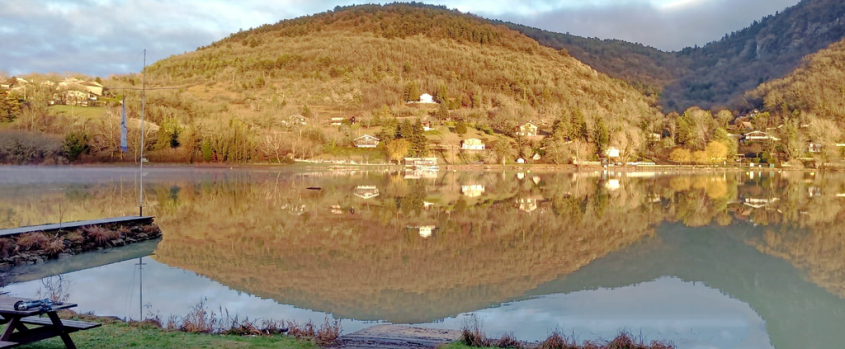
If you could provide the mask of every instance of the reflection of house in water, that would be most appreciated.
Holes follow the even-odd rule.
[[[618,179],[609,179],[605,182],[604,186],[606,189],[611,190],[616,190],[620,188],[620,183]]]
[[[404,170],[404,179],[437,179],[437,171],[417,169],[411,170]]]
[[[776,198],[757,198],[747,197],[743,199],[743,204],[750,207],[755,208],[760,208],[765,207],[779,200]]]
[[[466,196],[469,197],[476,197],[480,196],[485,192],[485,188],[483,185],[475,184],[473,185],[463,185],[461,188],[461,193]]]
[[[406,229],[410,231],[413,231],[418,233],[420,237],[425,238],[427,238],[431,236],[436,232],[437,228],[436,226],[430,225],[427,225],[423,226],[407,226]]]
[[[427,169],[436,170],[438,169],[437,162],[437,157],[432,157],[430,158],[404,158],[403,160],[404,166],[408,167],[412,167],[418,169]]]
[[[537,209],[537,200],[532,198],[523,198],[519,199],[519,209],[528,213],[532,212]]]
[[[544,198],[540,195],[533,195],[529,196],[523,196],[517,199],[517,203],[519,204],[519,209],[525,212],[530,213],[537,210],[539,204]]]
[[[379,196],[380,194],[379,190],[374,186],[357,186],[354,191],[354,195],[360,197],[364,199],[370,199]]]
[[[304,204],[300,205],[290,204],[286,204],[281,207],[282,210],[287,210],[291,213],[297,215],[302,215],[306,210],[306,205]]]

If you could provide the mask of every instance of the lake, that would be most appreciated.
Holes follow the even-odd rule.
[[[238,169],[146,168],[143,180],[145,214],[155,215],[163,234],[162,240],[5,270],[2,290],[27,298],[51,285],[62,284],[81,311],[137,319],[143,314],[184,315],[199,302],[243,316],[318,322],[339,318],[345,334],[379,323],[411,324],[424,327],[459,329],[470,316],[477,317],[490,337],[510,332],[522,340],[541,340],[556,329],[581,339],[611,338],[623,329],[650,339],[669,339],[681,348],[831,348],[841,346],[845,304],[845,174],[800,172],[741,172],[686,174],[606,171],[570,173],[490,172],[450,172],[428,173],[379,170],[330,170],[326,168]],[[0,167],[0,228],[138,214],[139,178],[136,168],[92,168]]]

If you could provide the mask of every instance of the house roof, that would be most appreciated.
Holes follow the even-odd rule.
[[[367,139],[380,140],[380,139],[374,136],[367,134],[366,134],[362,136],[354,139],[355,140]]]

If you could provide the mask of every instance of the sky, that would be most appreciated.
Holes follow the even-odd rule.
[[[384,1],[315,0],[67,0],[0,0],[0,73],[11,75],[31,73],[79,73],[101,76],[140,71],[143,66],[143,50],[147,49],[147,65],[169,56],[189,52],[223,38],[234,32],[282,20],[327,11],[337,6]],[[485,17],[504,20],[552,31],[590,37],[631,41],[670,51],[718,40],[726,34],[746,27],[756,20],[796,4],[799,0],[490,0],[426,0],[422,2],[442,5]]]

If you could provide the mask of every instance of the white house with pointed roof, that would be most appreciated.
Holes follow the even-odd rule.
[[[471,139],[466,139],[461,142],[461,149],[466,150],[483,150],[485,149],[485,145],[482,140],[474,138],[469,138]]]
[[[435,104],[436,102],[434,100],[432,95],[426,93],[421,95],[418,103],[423,104]]]
[[[356,138],[353,142],[356,147],[361,148],[373,148],[377,147],[380,142],[380,139],[374,136],[367,134],[363,135],[363,136]]]

